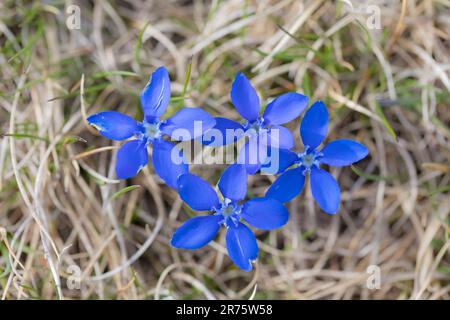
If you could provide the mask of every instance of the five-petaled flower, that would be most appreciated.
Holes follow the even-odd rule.
[[[263,164],[267,162],[269,156],[267,151],[269,146],[275,149],[291,149],[294,145],[294,140],[291,132],[286,127],[280,126],[296,118],[304,111],[308,104],[308,98],[301,94],[294,92],[288,92],[276,98],[267,105],[262,116],[259,116],[260,110],[260,100],[255,90],[243,73],[238,73],[232,85],[231,94],[231,100],[236,109],[245,120],[243,124],[237,122],[226,118],[219,117],[215,118],[216,122],[214,129],[221,133],[218,138],[213,135],[214,130],[210,131],[203,136],[203,143],[207,145],[218,146],[234,142],[244,137],[248,139],[240,151],[237,162],[245,165],[248,173],[253,174],[257,172]],[[241,132],[241,134],[229,135],[230,132]]]
[[[126,179],[134,176],[148,163],[148,156],[147,145],[152,144],[153,148],[152,160],[155,171],[172,189],[177,187],[177,177],[189,172],[187,160],[175,161],[173,155],[178,154],[178,158],[182,159],[182,155],[175,145],[168,141],[163,139],[164,135],[181,140],[194,139],[200,136],[215,125],[215,119],[199,108],[183,108],[171,117],[165,120],[159,120],[165,112],[169,104],[171,94],[169,74],[164,67],[159,67],[154,71],[149,82],[141,93],[140,97],[144,118],[142,122],[136,121],[127,115],[113,111],[99,112],[88,117],[88,123],[97,128],[104,137],[114,140],[124,140],[136,135],[136,139],[126,142],[117,153],[116,174],[121,179]],[[183,130],[184,134],[174,134],[178,131]],[[195,128],[201,127],[200,133]]]
[[[192,209],[200,211],[209,211],[214,214],[194,217],[190,219],[177,229],[172,238],[171,243],[174,247],[184,249],[197,249],[204,246],[214,239],[222,224],[227,228],[226,241],[229,256],[236,265],[243,270],[248,271],[252,269],[252,261],[258,257],[258,246],[254,233],[242,222],[244,221],[256,228],[264,230],[270,230],[281,227],[287,223],[289,215],[287,210],[282,203],[275,199],[267,198],[254,198],[242,203],[247,191],[247,174],[244,165],[233,164],[224,171],[218,182],[218,187],[224,199],[220,201],[217,193],[208,183],[196,175],[190,174],[181,175],[178,179],[178,191],[181,197]]]
[[[317,100],[307,111],[301,123],[300,130],[300,134],[305,148],[304,152],[297,154],[291,152],[291,165],[295,165],[295,168],[288,170],[281,174],[266,192],[266,196],[277,199],[282,202],[290,201],[302,191],[305,180],[305,175],[309,172],[312,195],[322,210],[330,214],[335,214],[338,210],[340,198],[340,189],[338,184],[334,177],[326,171],[320,168],[320,164],[324,164],[338,167],[350,165],[366,157],[368,153],[368,149],[364,145],[352,140],[336,140],[326,144],[319,152],[317,148],[323,141],[327,133],[328,127],[328,112],[326,107],[323,102]]]

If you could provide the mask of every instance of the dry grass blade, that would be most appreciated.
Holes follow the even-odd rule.
[[[1,2],[0,7],[0,261],[0,292],[2,299],[417,299],[450,299],[450,166],[450,23],[450,2],[446,0],[402,1],[372,1],[270,0],[268,1],[80,1],[80,28],[68,28],[64,2]],[[214,116],[239,119],[230,101],[230,86],[236,72],[244,71],[252,80],[263,103],[280,94],[293,90],[309,94],[311,101],[322,99],[331,111],[327,141],[346,138],[360,141],[369,147],[371,155],[351,168],[331,168],[341,188],[341,205],[338,215],[328,216],[316,206],[307,185],[302,195],[288,204],[291,219],[285,228],[270,232],[256,231],[260,253],[254,270],[248,274],[236,268],[228,259],[223,232],[207,246],[197,251],[176,250],[169,245],[172,234],[193,212],[155,175],[151,164],[132,180],[118,180],[115,174],[116,152],[123,142],[109,142],[87,123],[86,116],[102,110],[113,110],[140,118],[139,93],[153,70],[163,64],[170,70],[172,99],[168,114],[173,114],[184,105],[201,107]],[[256,175],[249,177],[249,196],[262,196],[275,177]],[[192,165],[190,170],[214,184],[225,165]],[[295,134],[296,150],[302,149],[297,120],[287,125]],[[369,285],[373,269],[381,274],[380,286]]]

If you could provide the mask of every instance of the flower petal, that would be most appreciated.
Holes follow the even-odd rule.
[[[261,198],[254,198],[246,202],[243,207],[241,215],[243,219],[249,223],[252,226],[259,229],[268,230],[272,230],[280,227],[286,224],[289,218],[289,213],[285,206],[279,201],[272,198],[265,197]]]
[[[187,173],[179,176],[178,181],[178,191],[180,196],[182,200],[186,202],[192,209],[200,211],[208,211],[218,207],[219,201],[216,191],[203,179],[195,175]]]
[[[148,153],[146,145],[142,140],[131,140],[122,145],[117,154],[116,167],[116,173],[119,179],[125,179],[133,177],[147,164],[148,160]]]
[[[355,141],[342,139],[333,141],[324,146],[321,152],[323,156],[320,160],[321,162],[329,165],[338,167],[350,165],[364,158],[368,155],[368,149],[363,145]]]
[[[183,108],[174,115],[162,123],[160,130],[165,134],[169,136],[174,140],[183,141],[191,140],[201,136],[208,130],[214,127],[215,123],[215,119],[202,109],[198,108]]]
[[[184,158],[181,151],[173,144],[167,141],[163,140],[157,140],[153,142],[153,153],[152,158],[154,169],[155,171],[162,180],[172,188],[177,189],[177,180],[180,175],[184,174],[189,172],[189,168],[187,162]]]
[[[263,117],[266,124],[277,125],[283,124],[291,121],[296,118],[304,111],[308,104],[308,97],[298,93],[294,92],[290,92],[282,95],[276,98],[271,102],[267,106],[264,113]]]
[[[241,115],[244,118],[250,121],[254,121],[258,118],[260,107],[260,103],[259,98],[255,90],[249,81],[243,73],[238,73],[232,85],[231,94],[231,99],[236,109]]]
[[[265,162],[261,168],[261,172],[264,172],[266,174],[276,174],[284,172],[288,168],[295,163],[298,158],[296,153],[286,149],[279,149],[271,147],[272,148],[268,148],[269,153],[267,158]]]
[[[127,115],[118,112],[112,111],[104,111],[92,115],[87,118],[87,121],[98,130],[100,134],[109,139],[114,140],[124,140],[129,138],[133,136],[138,130],[138,125],[136,121]]]
[[[241,269],[245,271],[252,271],[252,265],[251,261],[256,260],[258,253],[258,247],[256,239],[252,231],[248,227],[239,222],[237,226],[231,225],[229,226],[226,237],[226,243],[229,255],[232,261]]]
[[[271,186],[266,193],[266,197],[274,198],[282,202],[287,202],[291,200],[297,196],[302,190],[304,186],[305,181],[305,177],[303,174],[303,168],[299,167],[297,168],[288,170],[279,176]]]
[[[205,133],[202,138],[202,144],[216,147],[236,142],[244,133],[243,128],[238,122],[225,118],[219,117],[215,118],[216,123],[214,127],[206,132]]]
[[[223,196],[228,199],[235,201],[239,201],[244,199],[247,191],[247,174],[246,169],[244,165],[237,164],[233,164],[226,169],[223,173],[218,182],[218,186]]]
[[[281,149],[292,149],[294,145],[294,139],[292,134],[290,130],[282,126],[272,126],[268,134],[268,144],[274,147]]]
[[[200,216],[192,218],[188,220],[176,230],[172,237],[171,241],[171,245],[177,248],[184,249],[198,249],[204,246],[214,239],[218,232],[220,228],[220,223],[223,218],[218,215],[211,215],[207,216]]]
[[[237,158],[237,163],[245,165],[248,174],[254,175],[261,167],[261,164],[266,160],[268,151],[267,152],[268,147],[260,142],[259,137],[251,137],[245,144],[241,149]]]
[[[335,214],[338,210],[340,198],[340,190],[339,186],[337,182],[331,174],[326,171],[321,169],[313,168],[310,175],[310,179],[312,194],[315,199],[322,210],[329,214]]]
[[[328,112],[326,107],[322,101],[317,101],[308,109],[301,123],[300,130],[301,137],[304,145],[314,149],[321,144],[326,136],[328,128]]]
[[[158,67],[153,73],[149,81],[146,86],[141,93],[140,97],[142,109],[146,118],[148,119],[157,118],[164,114],[166,110],[170,100],[171,91],[170,86],[170,80],[168,72],[165,67]]]

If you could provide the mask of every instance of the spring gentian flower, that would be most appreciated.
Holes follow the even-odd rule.
[[[168,71],[163,67],[159,67],[154,71],[149,82],[140,94],[140,99],[144,117],[142,122],[136,121],[127,115],[113,111],[99,112],[88,117],[88,123],[98,129],[100,134],[107,138],[114,140],[124,140],[135,136],[136,138],[125,143],[117,153],[116,174],[121,179],[126,179],[134,176],[148,163],[148,155],[147,148],[149,144],[153,145],[153,165],[156,172],[169,186],[176,188],[177,177],[188,172],[188,166],[186,161],[174,161],[172,156],[178,153],[178,157],[182,158],[181,151],[172,149],[177,147],[170,142],[163,139],[164,135],[170,136],[178,129],[182,129],[189,133],[185,137],[190,135],[190,139],[196,138],[215,125],[215,120],[206,112],[198,108],[184,108],[180,110],[173,116],[165,120],[159,120],[167,109],[171,95],[170,82]],[[194,130],[194,124],[201,124],[201,131]]]
[[[197,249],[204,246],[214,239],[222,224],[227,228],[226,241],[229,256],[238,267],[249,272],[252,268],[251,262],[258,257],[258,246],[254,234],[243,221],[256,228],[267,230],[278,228],[286,224],[288,220],[288,211],[279,200],[268,198],[255,198],[242,203],[247,191],[247,175],[245,167],[239,164],[233,164],[224,171],[218,182],[218,187],[224,199],[219,201],[218,194],[208,183],[196,175],[190,174],[181,175],[178,179],[178,191],[181,197],[192,209],[200,211],[209,211],[213,214],[198,216],[190,219],[177,229],[172,238],[171,243],[174,247],[184,249]]]
[[[308,98],[301,94],[294,92],[288,92],[276,98],[266,106],[264,113],[260,117],[260,100],[255,90],[249,81],[243,73],[238,73],[232,85],[231,94],[231,100],[236,109],[245,120],[242,124],[232,120],[220,117],[215,118],[216,122],[214,129],[219,130],[221,139],[209,135],[215,130],[211,130],[210,133],[203,137],[203,143],[207,145],[219,146],[234,142],[246,136],[248,140],[239,152],[238,163],[245,164],[248,174],[254,174],[259,170],[262,164],[266,161],[267,155],[266,149],[269,146],[279,149],[291,149],[294,145],[294,140],[291,132],[285,127],[281,125],[291,121],[299,116],[306,109],[308,102]],[[242,132],[242,134],[237,134],[231,138],[227,133],[234,132]]]
[[[328,112],[326,107],[323,102],[317,100],[305,114],[300,127],[300,133],[304,146],[304,152],[297,154],[292,153],[294,159],[291,164],[295,164],[295,168],[286,171],[280,175],[267,191],[266,196],[277,199],[282,202],[290,201],[302,191],[305,181],[306,174],[310,173],[310,180],[312,195],[322,210],[330,214],[335,214],[338,210],[340,198],[340,189],[338,183],[331,174],[321,168],[320,165],[324,164],[337,167],[346,166],[365,158],[368,154],[368,150],[364,145],[352,140],[336,140],[326,144],[319,152],[317,148],[323,141],[327,133],[328,127]]]

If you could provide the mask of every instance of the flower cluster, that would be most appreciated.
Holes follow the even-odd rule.
[[[249,80],[241,73],[237,74],[231,89],[231,99],[237,111],[245,119],[241,123],[221,117],[214,118],[200,108],[184,108],[168,119],[160,120],[170,102],[170,81],[168,73],[163,66],[154,71],[148,84],[141,93],[141,102],[144,118],[140,123],[124,114],[112,111],[105,111],[89,116],[87,121],[97,129],[101,135],[113,140],[124,140],[135,137],[124,144],[117,153],[116,173],[119,178],[126,179],[135,176],[148,162],[147,145],[153,145],[152,163],[155,171],[167,185],[177,190],[182,200],[193,210],[210,212],[189,219],[176,230],[171,241],[172,246],[182,249],[199,249],[214,239],[222,224],[226,229],[226,244],[229,256],[238,267],[246,271],[252,270],[252,262],[258,257],[258,245],[254,234],[247,225],[262,230],[271,230],[282,227],[288,222],[289,214],[284,204],[294,198],[302,191],[307,175],[310,181],[312,194],[321,209],[329,214],[335,214],[338,210],[340,198],[340,188],[331,174],[321,168],[322,164],[333,166],[346,166],[367,157],[368,149],[360,143],[350,140],[335,140],[318,149],[325,139],[328,129],[328,111],[323,102],[317,101],[306,111],[300,126],[300,134],[304,147],[303,152],[294,152],[294,139],[291,131],[282,125],[296,119],[308,106],[308,97],[295,92],[286,93],[271,101],[260,116],[260,100]],[[215,147],[233,143],[242,139],[246,140],[237,157],[236,163],[229,166],[222,174],[217,185],[219,193],[200,177],[190,173],[188,163],[176,145],[164,138],[165,136],[178,141],[196,139],[207,145]],[[263,197],[245,200],[247,193],[247,176],[259,171],[280,174]],[[270,171],[268,165],[276,161],[277,169]]]

